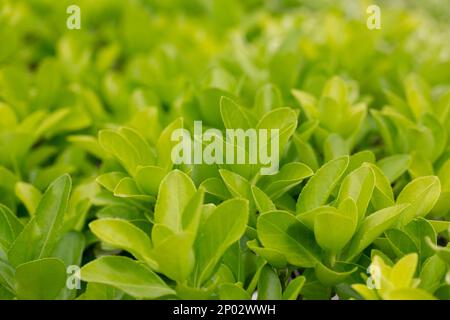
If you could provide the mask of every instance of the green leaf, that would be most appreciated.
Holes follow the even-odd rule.
[[[63,236],[58,243],[52,253],[52,257],[59,258],[64,262],[66,266],[75,265],[81,265],[82,260],[82,256],[85,246],[85,237],[81,233],[74,231],[70,231]]]
[[[231,197],[231,195],[224,183],[220,178],[213,177],[211,178],[206,179],[201,183],[200,187],[204,189],[206,193],[208,193],[215,196],[220,199],[223,200],[227,199]]]
[[[450,191],[450,159],[448,159],[441,167],[438,172],[438,176],[440,180],[442,186],[442,190],[449,191]]]
[[[332,213],[330,214],[338,213],[338,211],[335,207],[329,206],[323,206],[316,208],[306,212],[301,213],[296,216],[298,220],[302,223],[309,229],[313,231],[316,218],[318,215],[326,213]]]
[[[345,216],[334,213],[321,213],[316,216],[314,224],[314,232],[317,243],[325,250],[336,253],[343,249],[344,247],[352,237],[355,231],[356,226],[355,221]]]
[[[96,178],[96,182],[102,186],[106,189],[111,192],[114,192],[115,189],[119,183],[122,179],[127,177],[126,173],[120,172],[108,172],[110,173],[103,174],[99,176]]]
[[[372,197],[371,202],[375,209],[375,210],[379,210],[393,205],[394,203],[394,198],[393,191],[388,178],[384,174],[377,166],[372,164],[367,164],[372,170],[374,174],[375,180],[375,186]]]
[[[179,233],[164,237],[164,240],[160,241],[156,247],[151,251],[151,257],[156,261],[158,266],[156,270],[164,274],[168,277],[181,283],[190,275],[194,267],[195,260],[194,253],[192,246],[194,241],[194,234],[187,232],[179,232]]]
[[[100,145],[97,138],[87,135],[72,135],[67,137],[67,140],[73,144],[85,150],[94,156],[99,159],[104,159],[106,158],[106,154]]]
[[[222,300],[251,300],[251,296],[242,288],[235,284],[229,283],[225,283],[220,286],[219,291],[219,298]]]
[[[61,259],[67,267],[72,266],[81,266],[83,252],[85,248],[85,237],[81,233],[74,231],[70,231],[63,236],[56,246],[51,255],[53,257]],[[72,279],[68,278],[66,284],[65,288],[60,293],[57,298],[67,300],[75,298],[78,290],[76,286],[71,289],[69,288],[68,283],[75,284],[72,282],[80,280],[78,279]],[[72,274],[69,271],[74,271],[67,268],[66,273],[70,275]]]
[[[209,70],[204,80],[203,89],[201,92],[199,97],[200,103],[198,107],[202,117],[207,123],[215,127],[220,127],[222,123],[220,116],[220,111],[219,109],[221,96],[226,96],[230,97],[236,85],[234,77],[225,69],[218,67],[216,67]]]
[[[313,175],[313,171],[307,166],[301,163],[291,162],[282,167],[280,171],[274,175],[270,176],[264,181],[260,182],[264,185],[263,190],[274,200],[278,198],[300,183],[305,179]]]
[[[431,134],[433,138],[433,149],[430,160],[433,161],[439,158],[444,151],[446,147],[447,143],[447,134],[445,128],[439,121],[436,116],[430,113],[427,113],[422,116],[420,120],[420,124],[424,126]]]
[[[172,149],[178,142],[172,140],[172,134],[175,130],[183,128],[183,118],[177,118],[164,129],[158,139],[156,147],[157,151],[157,157],[158,155],[157,162],[158,166],[161,167],[167,171],[171,169],[173,165],[171,155]]]
[[[151,235],[154,247],[156,247],[157,246],[167,238],[176,233],[166,226],[162,224],[154,224],[153,226]]]
[[[99,283],[94,283],[92,282],[87,284],[85,292],[76,299],[79,300],[117,300],[121,299],[124,295],[123,291],[117,289],[108,285],[104,285]]]
[[[246,179],[239,175],[233,172],[223,169],[219,170],[219,171],[222,178],[227,188],[231,194],[235,197],[241,197],[246,199],[250,199],[251,192],[249,183]]]
[[[426,240],[428,244],[439,257],[449,265],[450,265],[450,247],[442,247],[437,245],[433,243],[431,239],[427,238],[427,240]]]
[[[311,137],[317,128],[319,124],[319,121],[315,120],[307,120],[299,126],[295,135],[294,134],[294,139],[296,138],[302,141],[308,141]]]
[[[162,168],[154,166],[145,166],[137,168],[135,179],[137,184],[139,188],[143,190],[145,194],[152,195],[156,195],[158,192],[160,184],[163,179],[166,175],[166,172]]]
[[[120,163],[126,170],[130,175],[134,175],[138,165],[143,164],[139,162],[139,156],[135,146],[134,146],[124,137],[119,133],[113,130],[106,129],[99,132],[99,143],[106,151],[115,156]]]
[[[397,256],[401,257],[407,254],[417,252],[419,251],[417,246],[408,234],[398,229],[390,229],[385,232],[386,237],[389,242],[397,255]]]
[[[297,113],[293,109],[289,108],[278,108],[269,112],[262,117],[258,123],[256,127],[257,130],[265,129],[269,130],[269,134],[271,129],[279,129],[279,154],[281,154],[284,148],[295,131],[298,123],[297,117]],[[272,137],[270,137],[265,145],[266,146],[260,146],[260,148],[267,148],[271,145],[271,141]],[[265,154],[261,152],[268,152],[259,150],[260,154]]]
[[[61,108],[53,112],[45,117],[40,125],[36,130],[36,134],[38,137],[42,135],[46,138],[51,138],[62,132],[69,131],[74,131],[83,129],[87,127],[91,124],[91,120],[88,114],[81,108],[77,106],[70,108]]]
[[[421,289],[415,288],[409,288],[405,289],[400,289],[391,291],[386,294],[386,299],[391,300],[436,300],[436,298],[432,295],[425,291]]]
[[[323,285],[317,278],[315,274],[314,269],[308,269],[302,274],[306,277],[306,281],[301,291],[301,294],[304,300],[326,300],[331,298],[331,288]]]
[[[253,295],[255,292],[262,270],[266,264],[266,262],[262,260],[258,259],[257,258],[255,269],[251,270],[253,271],[253,275],[247,287],[246,291],[249,295]]]
[[[427,258],[432,256],[434,252],[428,245],[426,239],[429,238],[433,243],[437,243],[437,235],[432,224],[428,220],[420,217],[413,220],[404,227],[404,231],[415,241],[417,247],[417,251],[422,261]]]
[[[196,193],[191,199],[185,209],[183,213],[182,220],[182,224],[183,230],[190,232],[194,235],[196,235],[202,216],[203,205],[204,197],[204,188],[199,188]]]
[[[339,132],[339,125],[342,121],[343,112],[342,108],[345,105],[341,105],[334,99],[329,97],[323,96],[320,100],[318,106],[320,112],[319,119],[323,127],[327,130],[335,132]]]
[[[376,293],[376,291],[367,287],[366,285],[360,284],[353,284],[352,287],[363,299],[368,300],[378,300],[380,299]]]
[[[352,221],[354,225],[354,226],[355,231],[358,225],[358,218],[359,220],[358,214],[358,210],[357,206],[355,202],[352,198],[347,198],[340,203],[338,207],[338,213],[348,218]]]
[[[130,204],[116,204],[108,204],[96,213],[96,217],[100,219],[105,218],[117,218],[126,220],[130,221],[142,219],[142,213],[135,207]]]
[[[71,178],[67,175],[63,175],[54,181],[47,189],[37,207],[35,215],[24,228],[15,241],[8,254],[10,263],[14,266],[33,260],[48,257],[54,248],[61,235],[60,233],[62,229],[64,217],[67,207],[71,186]]]
[[[429,96],[430,94],[425,82],[418,76],[414,74],[409,74],[405,79],[404,83],[407,100],[412,112],[417,120],[424,112],[431,111],[431,107],[429,104]]]
[[[230,199],[220,204],[206,219],[203,225],[199,230],[195,245],[195,254],[197,262],[195,270],[195,283],[201,284],[209,278],[228,247],[240,239],[244,232],[247,224],[249,214],[247,201],[242,199]]]
[[[450,285],[446,284],[439,287],[434,294],[438,299],[445,300],[450,300]]]
[[[66,269],[64,264],[60,259],[50,258],[45,258],[24,263],[17,266],[15,275],[17,299],[36,300],[50,300],[54,299],[65,285],[66,277]]]
[[[299,276],[291,280],[283,293],[282,298],[284,300],[297,300],[297,299],[304,284],[306,280],[306,278],[302,276]]]
[[[2,287],[9,297],[9,295],[15,296],[15,274],[16,270],[10,265],[6,262],[0,259],[0,287]]]
[[[255,99],[255,110],[257,115],[261,116],[267,113],[272,110],[282,106],[282,98],[281,93],[275,85],[271,84],[266,84],[257,91]]]
[[[156,268],[157,265],[151,256],[152,242],[146,233],[126,220],[118,219],[99,219],[90,223],[89,227],[91,230],[98,238],[111,246],[125,250],[133,254],[138,259],[149,264],[152,268]]]
[[[347,260],[351,260],[361,252],[368,246],[381,234],[395,223],[399,217],[409,206],[407,203],[402,205],[397,205],[383,209],[371,214],[364,220],[350,243],[350,246],[347,253]]]
[[[450,221],[431,220],[427,220],[432,226],[436,233],[438,234],[446,231],[449,230],[450,226]]]
[[[333,269],[329,268],[322,263],[318,263],[315,268],[315,273],[317,277],[321,283],[327,286],[334,286],[345,281],[347,278],[357,271],[358,267],[354,265],[342,263],[343,262],[339,262],[333,266]]]
[[[329,161],[346,155],[350,153],[349,148],[346,142],[339,134],[334,133],[330,134],[329,134],[324,143],[324,153],[325,161]]]
[[[441,187],[442,191],[439,199],[432,211],[433,215],[439,216],[444,214],[450,210],[450,159],[448,159],[440,168],[438,172],[438,176],[441,183]]]
[[[139,164],[143,166],[155,164],[155,156],[153,151],[150,147],[146,140],[141,136],[139,132],[138,132],[133,129],[125,127],[121,127],[118,131],[119,134],[128,141],[130,145],[134,147],[137,152],[137,160]]]
[[[348,97],[348,90],[346,82],[341,78],[338,76],[334,76],[326,82],[324,87],[323,89],[322,96],[331,98],[336,101],[339,105],[344,105],[347,103]]]
[[[310,179],[306,185],[302,190],[297,201],[296,213],[300,213],[305,212],[318,207],[326,203],[333,190],[340,180],[348,165],[349,161],[348,155],[331,161],[322,166]]]
[[[351,155],[349,160],[349,164],[347,168],[346,173],[349,173],[355,170],[361,166],[365,163],[370,166],[370,164],[374,164],[375,162],[375,156],[373,152],[369,150],[364,150],[366,151],[361,151],[353,154]]]
[[[413,279],[416,269],[418,261],[418,256],[415,252],[410,254],[406,255],[399,260],[392,268],[389,275],[389,280],[393,287],[393,288],[397,289],[404,288],[408,288],[412,286]]]
[[[405,225],[416,217],[424,217],[429,213],[439,199],[441,188],[439,179],[435,176],[419,177],[415,179],[406,185],[397,198],[397,204],[409,203],[410,204],[409,208],[404,211],[399,222],[400,225]]]
[[[18,182],[15,186],[15,191],[16,195],[24,204],[27,209],[28,212],[32,217],[34,214],[38,204],[41,199],[42,195],[41,195],[40,191],[31,184],[23,182]]]
[[[258,300],[282,300],[282,289],[280,281],[276,272],[272,268],[268,266],[264,266],[261,272],[258,284]]]
[[[248,114],[245,112],[244,108],[238,105],[231,99],[225,96],[223,96],[220,101],[220,110],[222,118],[224,124],[226,129],[246,129],[250,128],[253,121],[249,118]]]
[[[300,138],[294,136],[293,140],[295,148],[296,149],[299,161],[300,161],[304,163],[309,166],[312,170],[317,170],[319,166],[318,159],[316,152],[313,148],[310,143],[305,142]]]
[[[371,257],[370,255],[371,260],[374,260],[375,256],[377,256],[383,260],[385,264],[389,266],[393,266],[394,264],[390,258],[384,253],[381,251],[377,249],[372,249],[371,252]]]
[[[411,163],[408,171],[412,178],[417,178],[423,176],[430,176],[434,174],[434,171],[433,164],[421,154],[419,153],[414,153],[412,156],[412,161]]]
[[[337,202],[342,203],[345,199],[349,197],[355,201],[358,208],[358,220],[360,223],[365,216],[367,208],[372,197],[373,192],[375,184],[375,177],[372,170],[369,166],[362,166],[350,173],[343,181],[340,188]]]
[[[257,221],[257,230],[259,239],[265,248],[272,249],[280,252],[285,255],[288,262],[293,265],[301,267],[313,267],[319,260],[320,249],[315,242],[313,233],[307,229],[304,225],[288,212],[282,211],[273,211],[262,214]]]
[[[377,166],[382,170],[391,183],[401,176],[402,174],[408,170],[411,163],[411,156],[403,154],[399,154],[401,155],[396,155],[384,158],[377,162]]]
[[[175,232],[181,231],[183,228],[183,213],[196,191],[195,186],[190,178],[184,173],[178,170],[173,170],[161,182],[155,207],[155,223],[160,223],[166,226],[170,229]]]
[[[116,186],[113,191],[114,196],[122,198],[130,198],[138,200],[141,200],[149,202],[154,202],[154,197],[152,196],[148,196],[142,193],[139,189],[134,179],[133,179],[129,177],[123,177]]]
[[[6,250],[8,250],[16,239],[23,229],[23,225],[13,212],[7,207],[1,204],[0,205],[0,248],[2,247]]]
[[[260,247],[258,241],[255,239],[247,242],[247,246],[254,252],[265,260],[271,265],[276,268],[282,268],[286,267],[287,263],[286,256],[279,251],[273,249],[265,248]]]
[[[304,91],[293,89],[292,88],[291,92],[294,97],[300,104],[304,112],[310,120],[318,118],[317,99],[312,95]]]
[[[249,202],[249,211],[253,213],[255,206],[251,189],[251,186],[248,180],[247,180],[238,174],[224,169],[220,169],[219,172],[223,180],[225,185],[229,192],[233,197],[247,199]]]
[[[175,294],[175,291],[169,287],[153,272],[147,267],[140,263],[129,258],[116,256],[104,256],[93,261],[85,265],[81,270],[81,277],[83,281],[109,285],[119,289],[136,298],[151,299],[155,299],[161,297]]]
[[[269,211],[275,210],[276,208],[269,196],[265,194],[262,190],[255,186],[251,186],[251,189],[256,206],[256,207],[259,212],[259,213],[263,213]]]
[[[420,279],[419,288],[423,289],[431,293],[433,293],[437,290],[440,285],[442,280],[446,274],[447,268],[445,262],[436,255],[433,255],[426,260],[422,266],[420,274]]]

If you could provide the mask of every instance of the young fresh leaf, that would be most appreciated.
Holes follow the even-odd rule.
[[[38,205],[34,216],[24,228],[15,241],[8,254],[10,263],[14,266],[33,260],[49,257],[57,242],[61,235],[60,233],[62,229],[64,217],[67,207],[71,186],[71,178],[67,175],[63,175],[52,183],[47,189]]]
[[[258,237],[265,248],[276,250],[285,255],[288,262],[293,265],[301,267],[313,267],[319,261],[320,249],[314,241],[314,234],[309,230],[298,220],[294,216],[287,212],[283,211],[273,211],[262,214],[258,219],[257,224]]]
[[[399,217],[409,206],[407,203],[402,205],[397,205],[380,210],[368,216],[362,223],[351,242],[347,254],[347,260],[351,260],[368,246],[381,234],[395,223]]]
[[[183,213],[189,202],[196,192],[195,186],[190,178],[184,173],[178,170],[173,170],[161,182],[155,207],[155,222],[163,224],[175,232],[181,231],[183,227],[182,223],[183,217]]]
[[[310,179],[306,185],[302,190],[297,201],[297,214],[314,209],[326,203],[334,188],[340,180],[348,165],[349,159],[347,156],[333,160],[327,163],[318,170]]]
[[[15,275],[17,299],[36,300],[52,300],[57,296],[65,284],[66,278],[66,269],[64,264],[60,259],[50,258],[45,258],[24,263],[17,266]]]
[[[125,250],[133,254],[136,258],[149,264],[152,268],[156,268],[156,264],[150,253],[152,248],[152,242],[146,233],[126,220],[118,219],[100,219],[94,221],[89,224],[89,228],[98,238],[111,246]]]
[[[258,300],[282,300],[282,289],[280,281],[276,272],[272,268],[268,266],[264,266],[261,272],[260,278],[258,284]]]
[[[136,298],[150,299],[154,299],[165,296],[174,295],[175,291],[168,286],[153,272],[147,267],[140,263],[129,258],[116,256],[106,256],[97,259],[83,266],[81,270],[81,279],[84,281],[109,285],[119,289]]]
[[[244,232],[247,224],[249,214],[247,201],[242,199],[230,199],[220,204],[206,219],[203,225],[199,230],[195,245],[195,249],[196,263],[194,279],[195,283],[201,284],[211,276],[220,260],[228,247],[240,239]]]
[[[411,205],[403,213],[399,223],[401,225],[405,225],[416,217],[424,217],[429,213],[439,199],[441,188],[439,179],[434,176],[424,177],[418,178],[410,182],[402,191],[397,198],[397,204],[403,204],[407,203]]]

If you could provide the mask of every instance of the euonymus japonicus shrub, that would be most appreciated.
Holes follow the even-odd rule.
[[[449,240],[450,186],[450,54],[448,10],[433,2],[381,3],[382,27],[379,31],[366,28],[366,1],[301,1],[271,1],[197,0],[191,1],[115,0],[0,0],[0,113],[0,299],[438,299],[450,299],[450,251]],[[250,163],[179,163],[173,159],[174,135],[184,129],[192,153],[209,149],[196,130],[201,120],[200,135],[214,131],[216,146],[229,147],[226,130],[278,130],[277,136],[269,135],[262,145],[231,148],[250,159],[252,153],[277,153],[279,162],[273,175],[262,174],[269,164],[261,157]],[[66,29],[67,6],[77,3],[81,11],[81,30]]]

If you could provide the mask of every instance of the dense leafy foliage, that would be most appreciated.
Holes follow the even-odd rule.
[[[382,29],[370,31],[366,26],[368,1],[163,0],[78,0],[0,0],[0,299],[288,299],[450,299],[450,46],[449,7],[438,1],[378,1],[382,11]],[[261,164],[173,164],[171,133],[180,128],[191,130],[199,119],[207,129],[279,129],[280,170],[275,175],[260,175]],[[81,7],[81,30],[66,29],[66,7],[74,3]],[[78,273],[69,272],[71,266],[80,266],[81,287],[70,286]]]

